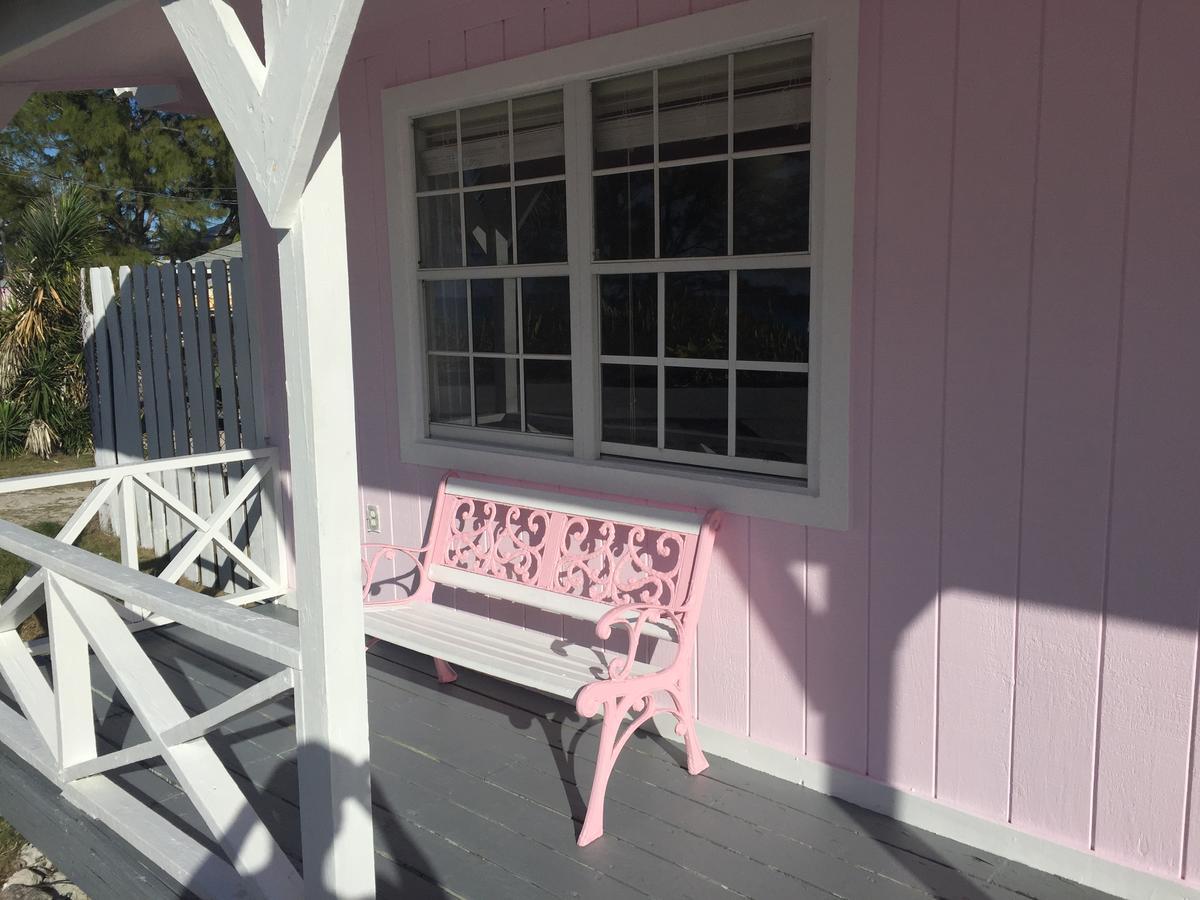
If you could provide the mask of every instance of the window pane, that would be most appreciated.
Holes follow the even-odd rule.
[[[524,361],[526,418],[526,424],[528,432],[570,436],[572,432],[572,406],[571,363],[567,361],[531,360]]]
[[[516,281],[512,279],[478,279],[471,282],[471,307],[473,350],[478,353],[518,353]]]
[[[559,175],[565,173],[564,146],[563,96],[561,91],[513,100],[513,116],[515,163],[515,175],[518,180]]]
[[[418,208],[420,255],[419,266],[429,268],[460,266],[462,262],[462,235],[458,194],[418,198]]]
[[[728,359],[729,291],[729,274],[725,272],[700,272],[696,273],[666,273],[665,278],[665,356],[672,357],[707,359]]]
[[[471,425],[471,413],[469,362],[466,357],[452,357],[436,356],[429,358],[429,413],[431,422],[450,424]]]
[[[660,198],[660,232],[661,256],[665,258],[676,257],[722,255],[727,252],[727,163],[722,161],[696,165],[665,168],[659,172]]]
[[[520,431],[520,406],[519,363],[518,359],[488,358],[475,357],[472,361],[474,371],[476,406],[476,422],[477,426]]]
[[[802,152],[734,160],[734,228],[733,253],[740,254],[783,252],[799,252],[809,249],[809,153]]]
[[[728,59],[723,56],[660,70],[658,78],[659,102],[659,159],[667,160],[728,153]]]
[[[465,192],[464,205],[466,223],[467,265],[506,265],[512,263],[512,217],[510,188],[494,190]]]
[[[654,256],[654,179],[651,171],[594,177],[594,188],[596,258],[601,260],[647,258]]]
[[[458,159],[457,122],[455,113],[451,112],[415,120],[414,125],[417,172],[417,190],[422,191],[457,187],[459,183]]]
[[[657,356],[657,276],[651,273],[627,275],[608,275],[600,277],[601,323],[601,353],[607,355],[632,356]]]
[[[521,297],[524,353],[569,355],[571,351],[570,344],[570,301],[569,278],[565,277],[527,278],[521,280]]]
[[[558,181],[527,186],[518,186],[516,190],[518,241],[518,259],[521,264],[559,262],[565,261],[567,257],[567,239],[565,182]]]
[[[594,84],[592,90],[594,160],[595,169],[650,163],[653,159],[653,73],[647,72],[634,75],[611,79]]]
[[[738,370],[737,377],[736,413],[736,456],[802,464],[806,463],[808,391],[808,375],[804,373],[744,371]]]
[[[469,348],[467,325],[467,298],[466,281],[442,281],[438,282],[426,282],[424,286],[427,350],[466,352]]]
[[[728,449],[728,370],[673,367],[665,367],[665,446],[670,449],[725,455]]]
[[[602,441],[653,447],[657,445],[657,369],[653,366],[603,364],[601,368],[602,394]]]
[[[507,101],[461,110],[463,184],[468,186],[510,181],[508,110]]]
[[[809,343],[810,270],[806,269],[743,271],[738,273],[737,330],[737,359],[742,360],[793,362],[808,362]]]
[[[806,143],[810,141],[811,101],[811,39],[805,39],[736,54],[734,60],[734,150],[739,151]]]

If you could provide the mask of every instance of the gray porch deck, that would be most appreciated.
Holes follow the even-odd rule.
[[[692,778],[679,765],[680,750],[665,740],[641,734],[623,752],[609,788],[605,837],[583,850],[575,845],[597,744],[594,728],[558,701],[465,671],[454,686],[438,686],[428,660],[379,644],[369,654],[376,861],[380,897],[535,898],[539,897],[660,898],[962,898],[1094,900],[1107,896],[712,756],[710,771]],[[0,747],[0,811],[99,899],[177,896],[187,891],[148,865],[126,842],[64,803],[42,779]],[[286,852],[299,856],[295,734],[290,700],[247,714],[212,739]],[[191,712],[210,707],[273,671],[274,666],[177,625],[142,634],[142,642]],[[142,765],[121,772],[120,783],[198,837],[206,834],[197,815],[164,766]],[[94,685],[102,752],[142,738],[141,728],[97,665]]]

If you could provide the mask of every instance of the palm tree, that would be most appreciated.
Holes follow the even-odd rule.
[[[25,423],[24,449],[47,457],[59,448],[81,453],[90,443],[87,391],[80,332],[79,269],[92,261],[100,246],[101,229],[97,210],[82,188],[73,185],[59,194],[34,200],[21,219],[21,238],[12,248],[9,280],[13,298],[0,315],[0,452],[11,454],[19,450],[16,439]],[[5,422],[16,422],[16,427],[4,429]]]

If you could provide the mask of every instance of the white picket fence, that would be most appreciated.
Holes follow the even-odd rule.
[[[241,260],[235,260],[227,263],[121,267],[115,284],[110,268],[89,269],[83,299],[83,326],[97,466],[117,465],[242,448],[263,448],[261,383],[255,365],[250,317]],[[154,476],[204,519],[220,506],[244,471],[241,462],[196,469],[180,468]],[[144,491],[137,497],[136,514],[143,546],[159,555],[171,554],[188,536],[182,521],[157,497]],[[252,557],[262,558],[261,502],[257,497],[229,520],[231,539],[246,532]],[[188,577],[208,588],[238,578],[234,567],[209,548],[188,571]],[[121,509],[112,505],[105,516],[115,529],[120,527]]]

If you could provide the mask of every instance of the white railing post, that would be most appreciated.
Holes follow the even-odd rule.
[[[46,572],[46,595],[57,728],[57,746],[55,752],[60,771],[96,758],[97,748],[92,710],[92,687],[88,641],[77,623],[66,608],[60,576]]]

